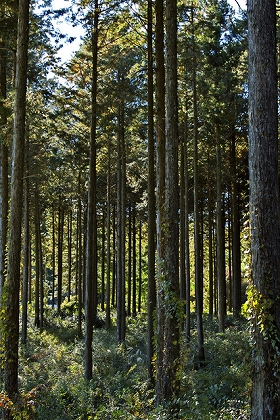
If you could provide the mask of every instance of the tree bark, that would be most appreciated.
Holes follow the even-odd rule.
[[[57,263],[57,285],[58,283],[57,290],[58,288],[57,297],[57,308],[59,312],[61,310],[60,309],[62,301],[62,289],[63,267],[63,250],[64,228],[64,205],[63,205],[61,197],[59,197],[59,201],[58,222],[58,242]]]
[[[118,118],[119,122],[118,143],[118,170],[117,205],[117,274],[116,278],[117,306],[117,343],[121,344],[125,342],[126,325],[125,318],[125,210],[126,196],[125,192],[126,182],[126,156],[124,132],[124,102],[121,98],[119,106],[119,113]],[[122,78],[119,73],[119,82]]]
[[[268,419],[275,419],[279,417],[280,398],[279,389],[280,380],[279,357],[280,331],[280,281],[279,277],[280,269],[280,247],[278,157],[278,120],[276,48],[276,6],[274,0],[248,0],[248,30],[249,52],[249,166],[250,188],[250,220],[252,263],[252,273],[254,290],[251,303],[254,316],[254,347],[252,363],[252,407],[251,420]]]
[[[24,182],[24,243],[23,256],[24,260],[23,265],[22,295],[22,331],[21,340],[22,344],[26,344],[27,340],[27,319],[28,295],[29,275],[30,263],[29,259],[30,253],[30,225],[29,221],[30,217],[29,204],[29,177],[28,160],[29,156],[28,149],[28,143],[27,141],[26,154],[26,168],[25,172],[26,176]]]
[[[148,0],[148,8],[147,15],[148,25],[147,29],[148,55],[148,166],[149,179],[148,188],[148,351],[148,374],[149,382],[154,385],[154,377],[152,360],[155,353],[154,338],[155,334],[154,321],[156,306],[156,293],[155,270],[155,252],[156,246],[155,242],[156,234],[156,213],[155,190],[155,172],[154,168],[155,162],[154,133],[154,116],[153,85],[153,38],[152,21],[153,11],[152,0]]]
[[[232,283],[232,298],[233,310],[234,316],[239,317],[241,310],[241,255],[240,246],[241,248],[240,239],[240,226],[239,203],[239,198],[237,184],[236,161],[236,149],[235,144],[236,142],[235,133],[234,130],[231,139],[231,165],[232,187],[232,274],[233,278]]]
[[[216,128],[216,179],[217,189],[216,208],[217,242],[217,272],[218,294],[218,309],[219,331],[222,332],[224,331],[225,323],[225,314],[226,310],[225,305],[225,295],[226,291],[225,282],[225,264],[224,241],[224,230],[222,210],[222,190],[221,167],[221,158],[220,135],[220,129],[219,124]]]
[[[179,288],[179,234],[178,230],[179,222],[179,204],[178,181],[178,114],[177,91],[177,0],[167,0],[166,3],[166,140],[165,163],[165,215],[164,242],[164,275],[162,287],[164,300],[161,304],[164,310],[164,343],[162,388],[163,402],[167,402],[178,395],[180,384],[178,374],[180,350],[179,340],[180,336],[181,316],[181,310]]]
[[[17,50],[17,58],[15,88],[14,121],[14,126],[12,152],[11,196],[10,213],[10,224],[6,292],[4,331],[5,356],[4,369],[4,389],[11,399],[18,391],[18,352],[19,330],[19,299],[20,277],[21,234],[24,163],[25,130],[26,92],[27,64],[28,38],[29,6],[29,0],[19,0],[18,27]],[[3,418],[8,418],[10,413],[5,411]]]
[[[205,361],[204,344],[204,336],[202,314],[203,316],[203,303],[201,300],[201,275],[200,271],[201,265],[201,252],[200,248],[199,225],[198,186],[198,121],[197,104],[196,59],[194,55],[193,60],[192,76],[193,90],[193,118],[194,125],[193,148],[194,181],[194,236],[195,258],[195,284],[196,306],[197,327],[198,339],[198,354],[200,362]],[[193,50],[195,55],[195,46],[194,33],[193,36]],[[192,6],[192,24],[193,22],[193,15],[194,11]]]
[[[96,146],[97,96],[97,69],[98,47],[98,34],[99,8],[98,0],[94,0],[94,21],[92,31],[92,67],[91,118],[90,148],[89,169],[88,205],[87,212],[87,229],[86,252],[85,292],[85,352],[84,363],[85,361],[84,375],[86,380],[92,379],[92,349],[93,327],[97,313],[97,236],[96,203]]]
[[[8,210],[8,142],[6,138],[1,135],[0,156],[0,187],[1,191],[0,196],[0,268],[0,305],[1,307],[2,296],[5,277],[6,262],[5,264],[6,256],[7,232]],[[1,102],[6,100],[7,96],[7,51],[4,40],[0,37],[0,94]],[[1,106],[0,122],[3,129],[7,123],[7,117],[5,107]],[[1,130],[2,133],[5,130]]]
[[[136,211],[135,206],[134,204],[132,211],[132,314],[135,318],[136,314],[137,298],[136,293],[137,295],[136,284],[136,265],[137,261],[136,256]]]
[[[72,222],[73,224],[72,220],[73,218],[72,209],[69,210],[68,219],[68,302],[70,301],[71,295],[71,289],[72,271]]]
[[[163,399],[163,356],[164,344],[163,339],[164,335],[163,331],[164,327],[164,317],[162,305],[164,298],[162,294],[163,289],[161,283],[163,272],[163,265],[164,257],[163,253],[164,245],[164,235],[163,231],[164,223],[165,179],[165,79],[164,56],[164,27],[163,0],[155,0],[155,7],[156,22],[155,31],[156,81],[156,174],[156,198],[157,216],[156,225],[157,247],[157,284],[156,288],[157,292],[157,343],[156,366],[156,383],[157,401],[158,405]]]
[[[141,311],[142,295],[142,222],[143,221],[139,220],[139,233],[138,252],[139,269],[138,271],[139,275],[138,276],[138,313],[142,312]]]
[[[52,307],[54,310],[55,302],[55,280],[56,262],[56,218],[54,206],[53,204],[52,215]]]
[[[109,329],[111,324],[111,312],[110,308],[111,288],[111,141],[109,138],[108,143],[108,153],[107,176],[107,208],[106,235],[107,239],[106,248],[106,271],[107,269],[106,276],[106,328]]]

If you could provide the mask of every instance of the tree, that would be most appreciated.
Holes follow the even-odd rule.
[[[85,378],[89,381],[92,377],[92,348],[93,326],[96,318],[97,304],[97,232],[96,209],[96,126],[97,116],[96,112],[97,102],[97,72],[98,42],[98,27],[99,17],[98,0],[95,0],[94,7],[94,22],[92,32],[92,98],[91,96],[92,104],[91,127],[90,150],[89,175],[88,201],[87,218],[86,263],[85,304]]]
[[[280,302],[279,298],[280,286],[280,245],[278,163],[278,137],[277,116],[278,112],[277,97],[276,35],[276,6],[274,0],[248,0],[248,30],[249,52],[249,166],[250,188],[250,218],[253,290],[251,294],[251,306],[253,313],[253,321],[254,349],[252,359],[252,408],[251,419],[276,419],[279,415],[280,398],[279,389],[280,372],[279,365],[280,323]]]
[[[164,318],[162,303],[164,300],[163,294],[163,289],[161,285],[161,277],[165,274],[163,273],[164,247],[164,234],[163,230],[164,222],[165,179],[165,80],[164,57],[164,25],[163,4],[163,0],[156,0],[155,5],[155,14],[156,18],[155,33],[156,85],[156,196],[157,218],[156,230],[157,244],[157,302],[157,344],[156,367],[156,380],[157,400],[159,404],[163,398],[163,386],[162,382],[163,376],[163,351],[164,347],[163,334],[163,326]]]
[[[196,70],[197,63],[195,53],[194,26],[194,8],[192,4],[191,12],[192,30],[192,43],[194,58],[193,56],[192,71],[193,97],[193,124],[194,128],[193,139],[193,160],[194,170],[193,168],[194,176],[194,236],[195,258],[195,287],[196,309],[198,337],[198,349],[200,362],[203,362],[205,358],[204,347],[204,341],[203,322],[202,318],[203,312],[203,280],[201,270],[201,244],[199,228],[199,202],[198,163],[198,120],[197,97],[197,68]]]
[[[148,157],[149,161],[148,166],[149,179],[148,188],[148,350],[148,373],[149,381],[154,385],[154,378],[152,360],[155,352],[154,343],[154,337],[155,333],[154,329],[154,321],[156,305],[155,263],[155,239],[156,229],[155,210],[156,206],[155,199],[155,172],[154,167],[155,163],[154,130],[154,114],[153,110],[154,106],[153,93],[153,44],[152,39],[153,35],[152,22],[152,16],[153,9],[152,4],[152,0],[148,0],[147,11],[147,32],[148,54],[148,93],[147,91],[148,99]]]
[[[17,31],[13,29],[16,27],[16,17],[17,15],[15,5],[8,7],[8,3],[2,2],[0,10],[0,23],[1,27],[0,44],[0,115],[1,127],[0,138],[1,142],[0,157],[0,230],[1,233],[0,238],[0,302],[1,304],[6,268],[6,252],[7,238],[8,216],[8,148],[9,140],[7,126],[8,128],[8,109],[6,101],[9,88],[8,67],[12,66],[11,59],[9,59],[9,50],[13,49],[16,41],[12,35]],[[13,82],[13,76],[10,80],[10,86]]]
[[[165,242],[164,247],[165,272],[164,287],[164,329],[165,349],[163,357],[163,396],[166,401],[177,395],[179,390],[179,381],[178,374],[180,350],[180,333],[181,309],[179,301],[179,257],[178,253],[179,247],[179,234],[178,230],[179,220],[178,167],[178,109],[177,86],[177,0],[167,0],[166,5],[166,132],[165,201],[165,227],[164,238]]]
[[[5,309],[4,330],[5,359],[4,386],[9,397],[13,397],[18,391],[18,352],[19,330],[19,301],[20,279],[21,234],[22,205],[23,191],[24,161],[25,135],[26,90],[27,64],[28,38],[29,6],[29,0],[19,0],[18,28],[15,91],[14,118],[14,126],[12,152],[12,167],[10,215],[10,223],[7,276]],[[9,412],[3,414],[9,418]]]

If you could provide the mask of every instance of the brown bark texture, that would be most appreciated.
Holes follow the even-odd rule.
[[[253,292],[252,298],[255,308],[253,315],[253,327],[254,345],[252,361],[252,411],[251,416],[252,420],[279,418],[280,397],[279,390],[280,367],[279,362],[280,334],[280,302],[279,298],[280,286],[279,276],[280,270],[280,244],[278,167],[277,84],[276,49],[276,6],[274,0],[248,0],[249,77],[249,166],[250,188],[250,218],[252,262]]]

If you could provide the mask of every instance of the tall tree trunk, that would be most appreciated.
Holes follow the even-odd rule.
[[[111,191],[111,142],[109,138],[108,143],[108,153],[107,176],[107,208],[106,235],[107,239],[106,248],[106,328],[109,329],[111,324],[111,312],[110,308],[111,286]]]
[[[216,175],[217,189],[216,212],[217,234],[217,272],[218,294],[218,309],[219,329],[220,333],[224,331],[225,321],[225,314],[226,310],[225,305],[225,295],[226,291],[225,284],[225,265],[224,242],[224,231],[222,209],[222,190],[221,167],[221,158],[220,135],[220,128],[218,125],[216,128]]]
[[[136,211],[135,206],[134,204],[132,211],[132,313],[135,318],[136,314],[136,300],[137,302],[136,295],[137,292],[136,287],[136,262],[137,264],[136,255]]]
[[[158,405],[163,399],[163,369],[164,331],[164,321],[163,304],[164,298],[162,294],[163,289],[161,283],[162,278],[164,274],[163,265],[164,257],[163,253],[164,233],[163,235],[164,219],[165,191],[165,78],[164,55],[164,27],[163,0],[155,0],[155,6],[156,24],[155,28],[156,64],[156,150],[156,195],[157,217],[156,223],[157,243],[157,333],[156,375],[156,383],[157,401]]]
[[[29,157],[28,148],[28,142],[27,140],[26,149],[26,164],[24,184],[24,236],[23,259],[24,259],[23,264],[22,294],[22,331],[21,340],[22,344],[26,344],[27,340],[27,317],[28,297],[29,275],[30,263],[29,259],[30,253],[30,225],[29,221],[30,217],[29,204],[29,168],[28,161]]]
[[[56,219],[54,206],[53,204],[52,215],[52,308],[54,308],[55,304],[55,283],[56,259]]]
[[[191,327],[190,318],[191,314],[190,309],[190,291],[191,287],[190,268],[189,231],[189,220],[188,216],[189,212],[189,200],[188,196],[189,186],[188,163],[187,144],[188,133],[187,132],[187,121],[185,121],[184,145],[183,149],[184,161],[185,170],[184,171],[184,179],[185,177],[184,185],[185,189],[184,194],[184,200],[185,218],[184,222],[185,224],[184,228],[185,234],[185,242],[184,249],[185,253],[184,257],[185,261],[185,275],[186,289],[185,287],[186,292],[185,296],[186,304],[186,328],[185,332],[186,342],[188,345],[190,341],[190,334]]]
[[[5,276],[6,262],[5,264],[6,258],[7,230],[8,212],[8,141],[1,133],[5,130],[1,130],[0,157],[0,233],[1,231],[0,238],[0,307],[1,303]],[[7,51],[4,40],[0,37],[0,95],[1,102],[6,100],[7,94]],[[5,108],[1,104],[0,111],[0,122],[3,129],[7,123],[7,117]]]
[[[185,240],[186,234],[185,229],[186,225],[185,221],[186,217],[185,210],[185,202],[186,204],[185,196],[186,192],[185,183],[185,155],[184,151],[185,147],[185,143],[183,140],[180,144],[180,154],[181,158],[180,165],[180,297],[184,305],[184,314],[186,314],[186,267],[185,250],[186,238]]]
[[[118,176],[117,201],[117,274],[116,278],[117,304],[117,343],[120,344],[125,342],[125,329],[126,325],[125,320],[125,212],[126,196],[125,192],[126,182],[126,157],[124,129],[124,102],[121,98],[119,106],[118,125],[119,123],[118,136],[118,170],[117,168]],[[122,81],[122,75],[119,74],[119,81]]]
[[[63,251],[64,229],[64,206],[60,196],[59,201],[58,222],[58,242],[57,263],[57,279],[58,285],[57,289],[58,289],[57,295],[58,293],[57,300],[57,308],[59,312],[61,310],[60,309],[62,301],[62,290],[63,268]]]
[[[203,323],[202,317],[203,313],[203,303],[201,300],[201,275],[200,271],[201,265],[201,256],[199,230],[199,207],[198,196],[199,192],[198,190],[199,186],[198,181],[198,123],[197,102],[196,69],[196,59],[194,54],[192,74],[193,92],[193,103],[194,125],[193,150],[194,180],[194,236],[195,258],[195,284],[196,306],[197,325],[198,341],[198,354],[200,362],[205,361]],[[193,51],[195,55],[195,49],[194,34],[193,35]],[[192,5],[192,25],[193,23],[193,15],[194,11]]]
[[[71,295],[71,288],[72,268],[72,222],[73,216],[71,208],[69,211],[68,218],[68,302],[70,301]]]
[[[76,260],[77,268],[77,284],[78,306],[78,333],[80,337],[82,334],[82,316],[83,294],[82,280],[83,274],[83,256],[84,254],[82,236],[82,215],[81,192],[81,171],[79,171],[78,182],[78,197],[77,220],[77,262]]]
[[[92,30],[92,69],[91,114],[90,154],[89,169],[88,203],[87,214],[87,229],[86,252],[85,294],[85,338],[84,375],[86,380],[92,379],[92,349],[93,327],[97,314],[97,236],[96,203],[96,141],[97,101],[97,69],[98,47],[98,35],[99,7],[98,0],[94,0],[94,22]]]
[[[18,25],[17,52],[17,58],[15,88],[14,121],[14,127],[12,153],[11,195],[10,212],[10,225],[6,290],[5,314],[4,329],[5,358],[4,369],[4,389],[11,399],[18,391],[18,352],[19,330],[19,300],[20,278],[21,233],[22,208],[24,165],[25,129],[26,93],[27,63],[28,40],[29,0],[19,0]],[[3,418],[9,418],[10,414],[9,410],[3,413]]]
[[[148,55],[148,167],[149,178],[148,189],[148,377],[151,384],[154,384],[153,364],[152,363],[155,352],[154,339],[155,336],[154,321],[156,306],[156,293],[155,270],[155,243],[156,229],[155,216],[156,212],[155,191],[155,173],[154,169],[155,161],[154,138],[154,116],[153,85],[153,40],[152,42],[153,32],[152,27],[153,11],[152,0],[148,0],[148,8],[147,15],[148,25],[147,29]]]
[[[141,311],[142,292],[142,222],[143,221],[139,220],[139,240],[138,247],[139,263],[139,267],[138,274],[139,272],[138,279],[138,313],[142,312]]]
[[[116,206],[114,203],[113,208],[112,228],[112,245],[113,249],[112,260],[112,286],[111,303],[113,308],[115,307],[116,289]]]
[[[241,249],[240,236],[240,226],[239,203],[239,197],[237,184],[236,161],[236,153],[235,146],[236,140],[234,127],[233,129],[233,133],[231,137],[231,168],[232,190],[232,255],[232,277],[233,275],[232,288],[233,295],[232,299],[233,309],[234,316],[239,317],[241,310],[241,254],[240,247]]]
[[[101,244],[101,310],[104,311],[105,309],[105,228],[106,212],[105,205],[103,205],[102,212],[102,216],[101,237],[102,235]]]
[[[214,307],[214,283],[213,262],[213,212],[211,207],[210,200],[208,200],[208,244],[209,242],[208,249],[208,255],[209,253],[208,259],[209,281],[209,315],[211,319],[213,317]]]
[[[278,176],[278,123],[276,47],[276,5],[274,0],[248,0],[249,77],[249,167],[250,189],[250,216],[252,267],[252,272],[254,291],[251,302],[253,314],[254,350],[252,354],[252,401],[251,420],[279,418],[280,397],[279,390],[280,377],[279,360],[280,332],[280,281],[279,277],[280,269],[279,181]]]
[[[166,145],[165,160],[166,164],[165,169],[165,220],[164,243],[164,277],[162,282],[164,302],[160,302],[164,310],[164,341],[162,389],[163,402],[169,401],[178,395],[180,385],[178,375],[180,349],[179,345],[180,329],[181,321],[180,316],[179,273],[179,234],[178,230],[179,220],[178,167],[178,125],[177,92],[177,4],[176,0],[167,0],[166,3]]]
[[[131,203],[129,206],[128,227],[128,253],[127,282],[127,315],[131,317],[131,304],[132,288],[132,284],[131,280],[132,276],[132,269],[131,271],[132,263],[132,216]]]

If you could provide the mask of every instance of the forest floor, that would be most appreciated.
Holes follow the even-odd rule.
[[[20,347],[20,363],[19,368],[21,397],[13,406],[16,419],[39,419],[43,420],[90,419],[98,420],[121,419],[129,420],[136,419],[195,419],[199,420],[218,419],[231,419],[238,420],[250,418],[249,396],[250,392],[250,342],[247,322],[244,318],[236,322],[229,316],[224,334],[218,333],[217,320],[209,320],[206,316],[204,321],[205,335],[205,366],[198,368],[195,326],[195,316],[192,325],[192,337],[189,349],[185,349],[182,356],[181,391],[179,398],[167,407],[156,407],[154,391],[150,389],[147,377],[147,360],[146,351],[147,333],[146,314],[139,315],[135,318],[127,318],[127,337],[126,346],[116,346],[115,326],[108,330],[102,328],[94,330],[93,347],[93,379],[87,384],[83,378],[83,339],[79,338],[77,332],[77,320],[75,314],[61,317],[49,308],[46,314],[48,326],[41,332],[34,327],[29,327],[27,344]]]

